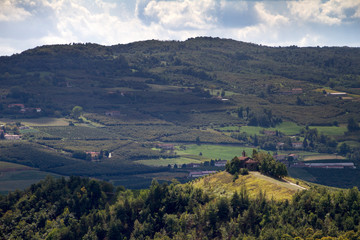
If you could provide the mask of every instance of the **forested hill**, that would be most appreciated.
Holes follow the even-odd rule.
[[[277,202],[273,200],[267,200],[265,193],[261,191],[257,197],[250,197],[246,188],[242,188],[240,192],[236,192],[228,198],[213,196],[189,184],[184,185],[173,183],[169,185],[153,182],[149,190],[131,191],[120,187],[115,190],[109,183],[75,177],[55,180],[50,178],[33,185],[24,191],[17,191],[5,196],[0,196],[0,239],[7,239],[159,239],[343,239],[359,239],[360,194],[357,188],[347,190],[331,191],[319,187],[296,193],[291,201]]]
[[[211,81],[215,85],[219,84],[223,87],[230,87],[238,81],[227,75],[231,73],[240,76],[247,76],[255,80],[256,76],[281,77],[296,80],[300,80],[325,85],[349,87],[356,88],[360,87],[359,71],[360,59],[360,48],[338,47],[314,47],[300,48],[295,46],[285,47],[269,47],[230,40],[216,38],[200,37],[182,42],[170,41],[158,41],[152,40],[108,47],[95,44],[54,45],[38,47],[13,56],[0,58],[0,73],[24,74],[24,71],[31,72],[44,71],[60,74],[59,70],[82,70],[89,74],[94,73],[100,76],[118,76],[130,74],[130,69],[136,75],[157,76],[163,81],[175,83],[179,81],[184,84],[211,84],[203,82]],[[35,77],[32,82],[38,82]],[[190,81],[197,77],[197,81]]]
[[[104,109],[113,109],[116,104],[131,104],[140,111],[149,113],[153,116],[159,118],[169,110],[176,113],[193,110],[198,111],[197,106],[187,109],[173,103],[173,97],[183,99],[180,105],[193,103],[201,105],[205,101],[198,98],[220,95],[232,97],[230,103],[236,105],[240,104],[256,108],[261,111],[265,105],[279,117],[303,124],[329,124],[334,121],[346,122],[349,117],[357,117],[358,109],[350,100],[344,104],[328,99],[324,100],[317,90],[325,87],[337,91],[345,91],[358,99],[360,92],[360,48],[338,47],[316,47],[300,48],[295,46],[287,47],[269,47],[219,38],[199,37],[182,42],[172,41],[158,41],[152,40],[121,45],[105,46],[89,43],[85,44],[55,45],[37,47],[9,57],[0,57],[0,71],[1,97],[8,97],[0,108],[6,110],[5,104],[22,103],[27,106],[40,107],[45,115],[67,115],[75,105],[80,105],[88,112],[104,112]],[[284,97],[290,90],[299,88],[303,89],[300,95]],[[183,88],[184,93],[174,95],[176,87]],[[186,87],[198,96],[189,96]],[[207,111],[217,111],[225,107],[212,108]],[[171,89],[161,88],[157,85],[174,87]],[[296,105],[290,110],[283,106]],[[307,112],[307,115],[299,115],[298,111]],[[12,111],[5,111],[7,115]],[[138,90],[149,91],[144,93]],[[248,95],[245,99],[242,95]],[[140,106],[135,104],[146,104]],[[151,109],[152,105],[156,110]]]

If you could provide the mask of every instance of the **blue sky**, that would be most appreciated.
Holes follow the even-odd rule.
[[[202,36],[209,36],[225,38],[271,46],[347,46],[360,47],[360,0],[354,0],[265,0],[261,1],[253,0],[168,0],[164,1],[156,0],[0,0],[0,55],[9,55],[42,45],[87,42],[98,43],[104,45],[111,45],[151,39],[166,40],[185,40],[191,37]]]

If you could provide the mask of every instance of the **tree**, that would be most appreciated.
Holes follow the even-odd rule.
[[[199,135],[197,138],[196,136],[196,144],[198,145],[202,144],[201,143]]]
[[[349,132],[358,131],[360,128],[358,124],[354,119],[355,118],[349,118],[348,121],[348,125],[347,127]]]
[[[4,131],[1,131],[0,134],[0,139],[5,139],[5,136]]]
[[[350,147],[345,143],[342,143],[339,148],[339,154],[344,155],[345,155],[351,151]]]
[[[78,119],[81,115],[83,111],[83,108],[80,106],[75,106],[72,110],[71,115],[73,118]]]
[[[244,112],[243,107],[240,107],[237,112],[239,118],[243,118],[243,110]]]

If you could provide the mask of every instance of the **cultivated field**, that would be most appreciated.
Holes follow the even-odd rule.
[[[308,156],[304,157],[304,161],[316,161],[320,160],[318,161],[327,160],[346,160],[346,158],[342,156],[331,154],[318,154],[320,155],[316,155]]]
[[[48,173],[48,172],[39,171],[33,168],[28,167],[23,165],[0,161],[0,194],[5,194],[10,191],[14,191],[17,189],[24,189],[32,184],[36,183],[43,179],[48,175],[52,175],[54,177],[60,177],[60,175]]]
[[[45,118],[27,119],[17,119],[1,118],[0,121],[1,124],[9,123],[20,122],[25,125],[28,126],[32,126],[36,127],[41,126],[68,126],[70,121],[64,118],[55,118],[43,117]]]
[[[172,165],[177,164],[179,168],[183,164],[196,163],[200,163],[204,162],[193,158],[181,157],[177,158],[162,158],[158,159],[140,160],[136,161],[133,163],[145,164],[143,165],[154,166],[168,166],[168,164]]]

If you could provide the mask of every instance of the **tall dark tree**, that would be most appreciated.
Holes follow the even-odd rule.
[[[348,120],[348,124],[347,128],[349,132],[357,131],[360,130],[359,124],[353,119],[355,118],[349,118]]]

